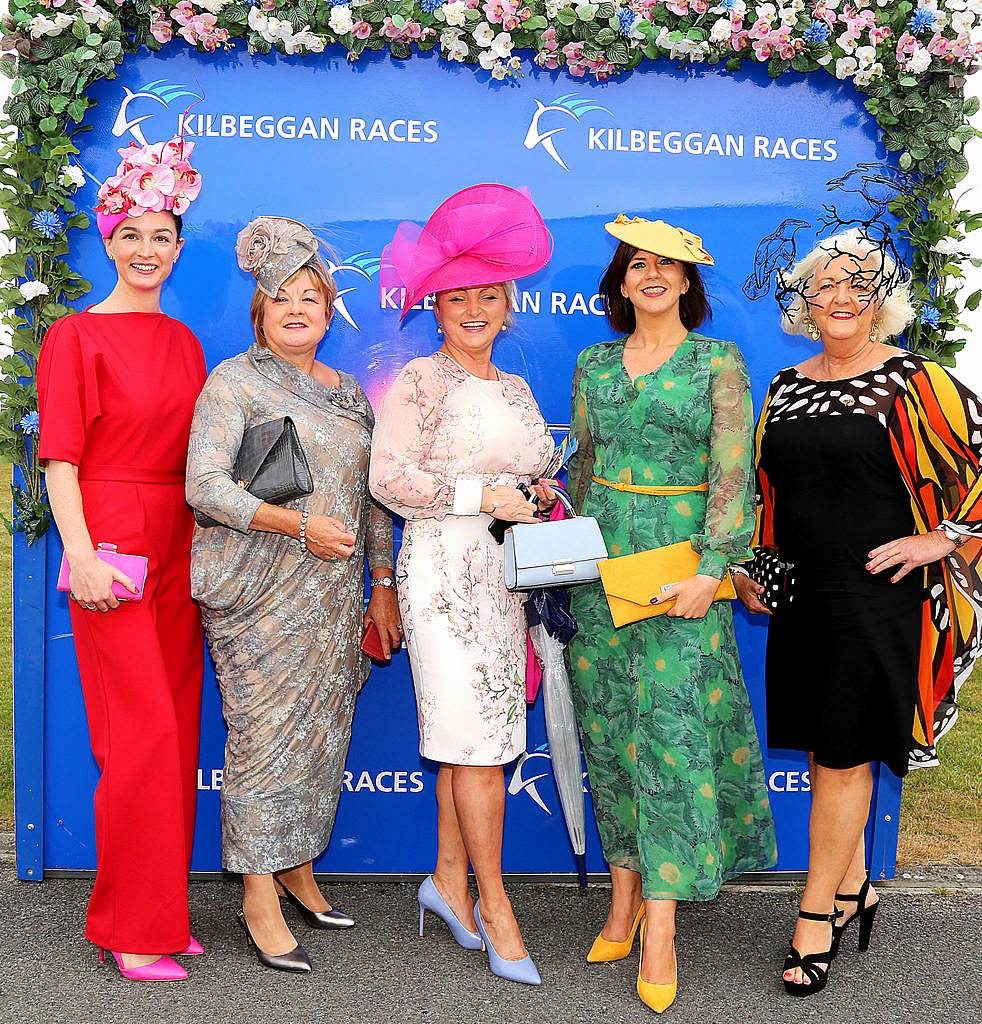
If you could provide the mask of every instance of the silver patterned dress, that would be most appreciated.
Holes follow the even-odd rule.
[[[193,421],[187,467],[188,502],[224,525],[207,529],[196,527],[192,546],[191,593],[199,605],[222,696],[228,735],[222,793],[223,864],[228,871],[253,874],[276,872],[312,860],[326,848],[333,825],[350,736],[355,698],[371,667],[360,651],[363,622],[364,566],[366,552],[370,569],[392,566],[392,520],[368,494],[367,479],[374,417],[366,396],[354,378],[341,372],[341,386],[331,389],[255,344],[247,352],[221,363],[209,377],[198,400]],[[294,538],[248,529],[260,502],[232,480],[232,465],[247,427],[288,415],[294,421],[313,476],[314,492],[303,500],[312,515],[329,515],[342,521],[356,536],[355,553],[347,560],[323,561],[304,550]]]

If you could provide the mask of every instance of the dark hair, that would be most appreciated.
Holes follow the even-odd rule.
[[[636,318],[633,303],[622,295],[621,290],[630,263],[640,249],[621,241],[609,265],[599,280],[599,292],[608,321],[613,329],[620,334],[631,334],[636,328]],[[712,311],[698,265],[677,260],[683,267],[689,287],[681,297],[679,303],[680,319],[687,330],[693,330],[712,317]]]

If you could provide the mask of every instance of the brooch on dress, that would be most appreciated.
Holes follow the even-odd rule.
[[[849,408],[853,407],[856,403],[856,399],[852,395],[846,394],[842,394],[839,398],[840,403]]]

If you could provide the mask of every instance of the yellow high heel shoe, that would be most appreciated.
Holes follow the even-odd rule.
[[[630,954],[636,935],[645,915],[645,905],[642,901],[633,921],[628,937],[624,941],[614,942],[603,938],[602,933],[596,937],[586,957],[587,962],[593,963],[618,961],[625,958]]]
[[[641,976],[643,956],[644,930],[641,934],[639,962],[637,984],[637,994],[643,1003],[658,1013],[662,1013],[669,1008],[676,999],[678,986],[676,965],[676,978],[670,983],[665,984],[651,983],[644,981]]]

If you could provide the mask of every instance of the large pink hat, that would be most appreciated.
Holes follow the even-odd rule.
[[[401,318],[426,295],[451,289],[496,284],[529,276],[548,264],[552,250],[551,237],[541,216],[526,191],[499,184],[479,184],[459,191],[441,204],[422,228],[411,222],[400,223],[392,242],[383,251],[381,277],[382,288],[405,288]]]
[[[109,238],[116,227],[125,219],[138,217],[147,212],[170,211],[177,215],[184,214],[201,189],[201,175],[188,162],[195,144],[178,135],[167,142],[143,146],[132,143],[118,152],[122,159],[114,176],[107,179],[100,188],[95,209],[99,231],[104,238]]]

